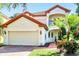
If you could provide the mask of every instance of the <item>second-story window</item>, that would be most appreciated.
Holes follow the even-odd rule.
[[[49,20],[49,23],[47,24],[52,25],[54,24],[54,21],[53,20]]]

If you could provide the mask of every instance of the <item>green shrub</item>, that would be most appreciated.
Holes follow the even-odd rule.
[[[78,57],[79,55],[79,48],[75,53]]]
[[[66,43],[64,47],[67,51],[66,54],[75,54],[75,52],[79,49],[78,42],[77,44],[74,40],[70,40],[70,41]]]
[[[33,50],[30,54],[29,56],[59,56],[59,53],[58,55],[57,51],[50,49],[35,49],[37,50]]]
[[[3,45],[3,43],[0,43],[0,47],[4,46]]]

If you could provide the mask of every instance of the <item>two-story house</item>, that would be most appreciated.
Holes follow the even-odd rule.
[[[64,17],[70,13],[70,10],[64,7],[59,5],[56,5],[52,7],[47,10],[39,12],[33,13],[27,12],[27,11],[23,13],[22,13],[19,15],[13,18],[7,22],[2,25],[4,28],[5,35],[4,33],[3,37],[4,35],[4,44],[7,45],[32,45],[36,46],[43,45],[50,42],[56,42],[54,41],[59,39],[58,38],[59,27],[57,27],[54,23],[55,18]]]

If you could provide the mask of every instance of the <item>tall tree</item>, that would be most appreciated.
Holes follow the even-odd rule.
[[[11,10],[11,8],[17,9],[15,8],[21,6],[24,13],[24,11],[25,11],[27,7],[27,3],[0,3],[0,9],[1,9],[5,7],[9,10]],[[1,12],[0,14],[0,26],[3,22],[7,21],[1,16]],[[1,29],[1,25],[0,27]]]
[[[22,8],[21,9],[23,12],[26,11],[27,7],[27,3],[0,3],[0,9],[7,7],[6,8],[10,11],[13,7],[14,11],[16,8],[21,6]],[[15,15],[10,17],[15,17],[13,16],[18,15],[16,14],[18,13],[14,14]]]
[[[76,7],[76,12],[78,15],[79,17],[79,3],[76,3],[77,9]]]
[[[20,6],[24,9],[22,10],[25,11],[27,7],[27,3],[0,3],[0,9],[5,8],[3,7],[7,7],[10,11],[11,8],[15,8],[14,9],[19,6]]]
[[[12,8],[16,9],[16,7],[21,6],[23,11],[23,13],[26,9],[27,4],[25,3],[0,3],[0,9],[5,8],[3,7],[7,7],[8,10],[12,10],[10,9]],[[2,40],[3,42],[2,36],[3,30],[2,32],[3,29],[1,25],[0,28],[0,44]],[[4,22],[7,20],[3,18],[0,12],[0,25]],[[16,14],[15,15],[16,17]]]
[[[66,31],[65,27],[64,18],[63,18],[59,17],[61,18],[56,18],[54,22],[56,23],[54,24],[60,28],[59,39],[60,37],[60,41],[65,34],[66,36]]]

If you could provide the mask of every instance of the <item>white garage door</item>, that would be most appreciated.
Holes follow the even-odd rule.
[[[8,35],[9,37],[9,42],[8,40],[10,46],[11,45],[38,45],[39,39],[38,40],[39,36],[38,38],[38,32],[36,31],[9,31]]]

